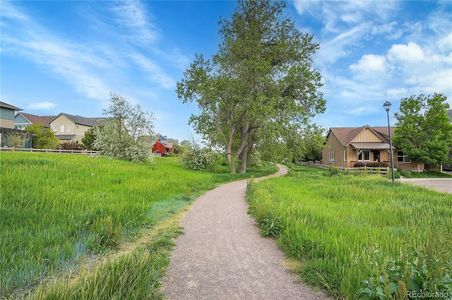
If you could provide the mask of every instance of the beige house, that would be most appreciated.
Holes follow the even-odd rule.
[[[358,162],[366,164],[374,162],[379,162],[389,166],[390,164],[390,155],[389,136],[387,127],[371,127],[367,125],[362,127],[354,127],[332,128],[328,131],[327,139],[322,152],[322,165],[334,165],[334,166],[351,168]],[[393,147],[394,163],[396,168],[406,170],[411,170],[420,172],[424,170],[424,163],[411,162],[409,158],[401,151],[399,151]],[[391,136],[394,132],[394,127],[391,127]]]
[[[83,138],[85,133],[88,129],[96,126],[100,124],[106,118],[90,118],[74,115],[63,113],[61,113],[51,120],[49,124],[51,129],[55,132],[56,137],[62,142],[72,142],[81,143],[81,139]]]

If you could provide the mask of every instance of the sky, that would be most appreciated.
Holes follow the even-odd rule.
[[[183,73],[198,52],[208,58],[216,52],[219,43],[218,22],[219,18],[229,18],[235,7],[235,1],[144,1],[140,0],[112,1],[2,1],[0,3],[0,94],[1,100],[19,107],[26,112],[42,115],[51,115],[63,112],[90,117],[101,116],[111,92],[122,95],[154,115],[155,132],[180,140],[193,137],[194,133],[188,122],[190,114],[198,112],[195,104],[185,104],[175,95],[176,83],[183,78]],[[445,94],[452,107],[452,1],[328,1],[301,0],[288,2],[285,14],[293,20],[300,31],[311,33],[321,49],[314,55],[314,66],[322,75],[324,97],[327,102],[326,112],[315,117],[314,121],[324,127],[386,125],[386,114],[382,106],[387,99],[393,103],[393,111],[397,110],[401,98],[420,93],[431,94],[436,92]]]

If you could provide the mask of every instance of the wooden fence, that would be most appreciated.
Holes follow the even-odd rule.
[[[353,167],[349,168],[343,167],[335,167],[337,168],[341,171],[345,173],[358,173],[360,172],[374,174],[380,174],[384,176],[390,172],[390,168],[388,167],[369,167],[363,166],[365,167]],[[300,164],[305,166],[318,167],[316,168],[328,169],[336,166],[327,165],[323,165],[319,163],[305,162],[301,162]]]
[[[96,155],[100,152],[98,151],[82,150],[74,150],[54,149],[43,149],[23,148],[16,148],[4,147],[0,147],[0,151],[19,152],[27,152],[48,153],[69,154],[94,155],[92,156]]]

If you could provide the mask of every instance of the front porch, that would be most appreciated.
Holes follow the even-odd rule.
[[[380,143],[363,142],[359,143],[351,143],[351,148],[349,152],[351,157],[347,162],[347,167],[364,166],[384,167],[390,165],[390,148],[389,144],[385,143]]]

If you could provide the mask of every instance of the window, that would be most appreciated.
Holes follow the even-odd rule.
[[[65,128],[64,125],[60,125],[60,132],[64,133],[65,131],[64,132]]]
[[[358,156],[358,160],[361,161],[369,161],[370,159],[370,150],[361,150],[363,151],[359,152]]]
[[[335,160],[335,152],[334,151],[330,151],[329,154],[329,160],[330,162],[334,162]]]
[[[398,151],[397,154],[397,161],[400,162],[408,163],[411,162],[410,158],[408,156],[403,153],[403,151]]]

